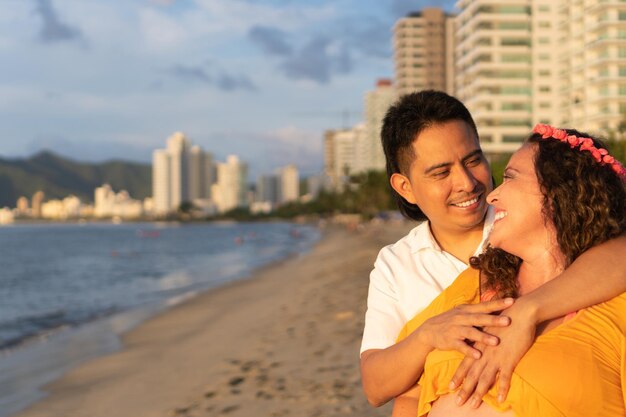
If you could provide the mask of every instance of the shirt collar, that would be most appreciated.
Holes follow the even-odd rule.
[[[423,250],[434,250],[440,252],[444,251],[442,249],[432,234],[430,227],[430,222],[426,220],[413,229],[410,241],[410,248],[413,253]],[[483,229],[482,241],[478,246],[474,254],[477,255],[483,252],[485,246],[493,225],[495,212],[492,206],[488,206]]]

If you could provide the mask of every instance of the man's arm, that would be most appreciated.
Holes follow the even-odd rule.
[[[476,327],[491,326],[507,326],[510,320],[504,316],[495,316],[490,313],[502,310],[512,304],[512,298],[471,305],[461,305],[443,313],[425,320],[423,324],[401,341],[385,349],[372,349],[364,351],[361,356],[361,369],[363,388],[370,403],[374,406],[380,406],[406,391],[416,383],[423,370],[426,357],[433,349],[456,350],[466,355],[479,357],[481,353],[466,342],[473,341],[494,345],[498,343],[498,339],[477,329]]]
[[[516,365],[532,345],[536,326],[540,323],[608,300],[626,291],[626,233],[619,237],[592,248],[584,253],[565,271],[554,279],[518,299],[515,304],[502,313],[512,319],[511,326],[499,329],[495,328],[485,330],[501,338],[498,347],[485,347],[481,358],[477,360],[466,357],[453,377],[452,383],[458,386],[463,384],[459,394],[462,404],[470,398],[477,407],[486,392],[493,384],[498,373],[499,398],[506,398],[512,373]]]

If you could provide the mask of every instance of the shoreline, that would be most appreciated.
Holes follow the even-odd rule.
[[[86,362],[45,387],[48,396],[13,416],[20,417],[51,416],[206,416],[219,414],[236,416],[259,415],[303,415],[297,410],[309,409],[308,415],[348,414],[362,411],[370,415],[387,415],[389,410],[370,408],[361,392],[358,365],[358,355],[369,272],[378,251],[383,245],[395,241],[414,225],[369,225],[362,231],[347,231],[334,226],[323,232],[321,238],[306,253],[275,261],[255,270],[251,275],[203,292],[149,318],[122,336],[122,347],[118,351]]]

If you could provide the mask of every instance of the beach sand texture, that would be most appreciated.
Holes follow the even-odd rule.
[[[221,416],[238,417],[261,416],[387,416],[391,414],[390,405],[375,410],[367,404],[361,388],[358,361],[358,351],[362,333],[369,273],[379,249],[401,237],[413,224],[370,225],[359,231],[348,231],[338,227],[329,228],[320,242],[308,254],[283,261],[259,270],[251,279],[234,283],[206,292],[147,321],[123,337],[125,349],[80,366],[46,388],[50,396],[19,413],[19,417],[108,417]]]

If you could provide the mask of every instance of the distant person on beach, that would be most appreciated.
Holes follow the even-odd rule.
[[[512,371],[533,342],[537,324],[610,299],[626,291],[626,237],[622,235],[595,247],[579,257],[560,275],[532,293],[523,295],[512,304],[506,299],[460,306],[428,319],[400,343],[394,344],[402,326],[427,306],[467,268],[470,257],[479,254],[493,222],[493,212],[485,201],[493,186],[490,169],[481,149],[475,124],[467,108],[455,98],[444,93],[430,90],[404,96],[390,108],[384,120],[381,136],[386,158],[388,175],[401,211],[408,218],[422,222],[396,243],[381,249],[371,274],[365,325],[361,349],[361,368],[363,387],[369,402],[375,406],[380,406],[414,386],[422,373],[427,354],[435,349],[458,351],[466,356],[453,379],[457,385],[463,382],[459,392],[461,405],[470,397],[478,402],[493,383],[498,372],[500,395],[506,395]],[[490,314],[502,310],[501,315]]]
[[[488,195],[487,200],[495,209],[495,220],[486,251],[470,260],[472,268],[465,271],[428,306],[403,328],[399,338],[404,339],[430,318],[463,304],[473,304],[486,299],[524,296],[549,282],[588,249],[626,232],[626,169],[610,155],[602,143],[586,134],[573,130],[564,130],[538,124],[532,134],[510,160],[504,173],[504,183]],[[626,416],[626,291],[609,301],[543,322],[537,329],[536,340],[515,369],[507,399],[498,398],[498,389],[491,389],[483,399],[485,403],[467,404],[460,408],[456,405],[455,389],[448,385],[464,355],[451,350],[435,350],[429,353],[418,386],[395,400],[393,417],[440,416],[490,416],[495,415],[540,416]],[[598,283],[605,277],[597,276]]]

